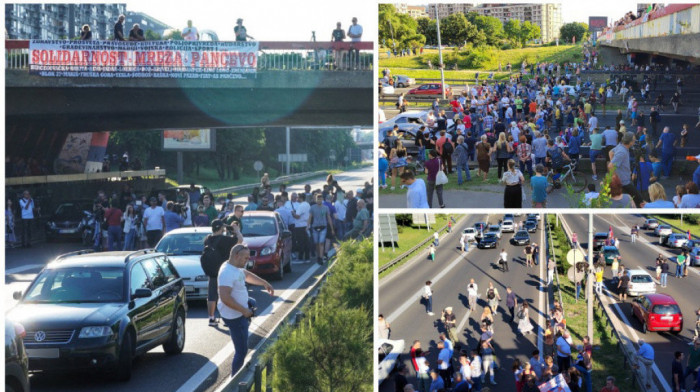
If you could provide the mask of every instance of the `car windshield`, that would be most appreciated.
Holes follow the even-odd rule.
[[[632,275],[631,280],[632,283],[652,283],[653,281],[650,275]]]
[[[249,237],[272,236],[277,234],[277,225],[275,220],[273,217],[265,216],[244,216],[242,218],[242,226],[243,228],[242,233],[244,237]]]
[[[85,209],[90,209],[79,204],[73,203],[65,203],[60,205],[59,205],[55,213],[56,217],[80,217]]]
[[[499,231],[500,228],[495,226],[491,226],[490,228],[489,226],[489,231],[491,232],[495,232]]]
[[[497,239],[497,235],[494,233],[488,233],[485,235],[485,239]]]
[[[665,304],[663,305],[655,305],[652,310],[652,313],[656,314],[665,315],[670,315],[679,314],[680,312],[678,305],[674,304]]]
[[[203,251],[205,238],[210,233],[204,232],[200,232],[198,233],[182,233],[166,235],[156,246],[156,251],[168,254],[169,255],[184,255],[201,254]]]
[[[124,268],[116,267],[71,267],[65,268],[46,269],[39,275],[28,290],[22,301],[24,303],[92,303],[121,302],[125,299],[123,280]]]
[[[525,231],[518,231],[516,234],[516,236],[524,237],[528,237],[528,233]]]

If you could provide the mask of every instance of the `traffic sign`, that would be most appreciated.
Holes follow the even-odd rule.
[[[566,256],[566,260],[568,264],[573,265],[577,264],[584,261],[585,257],[584,252],[579,249],[570,249]]]
[[[257,171],[261,171],[263,168],[263,164],[260,160],[254,162],[254,170]]]

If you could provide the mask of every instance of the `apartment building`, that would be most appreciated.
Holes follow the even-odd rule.
[[[71,39],[79,36],[82,25],[87,24],[91,27],[93,39],[108,40],[112,35],[113,26],[119,15],[126,13],[126,4],[24,4],[5,4],[5,13],[6,37],[10,39]]]

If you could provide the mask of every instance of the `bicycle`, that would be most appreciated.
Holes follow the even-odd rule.
[[[547,175],[547,185],[546,192],[551,193],[554,189],[558,189],[562,187],[562,184],[566,184],[572,187],[573,191],[577,193],[583,192],[586,188],[588,184],[585,175],[579,175],[577,179],[575,173],[578,162],[577,160],[573,160],[568,164],[562,166],[562,173],[554,175],[554,170],[550,170]]]

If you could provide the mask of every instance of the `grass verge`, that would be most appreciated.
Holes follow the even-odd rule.
[[[593,325],[594,333],[593,367],[592,378],[594,391],[600,390],[605,384],[606,377],[611,375],[615,377],[618,388],[622,391],[632,391],[637,390],[630,371],[621,365],[621,354],[619,350],[618,342],[600,307],[594,305]],[[587,303],[584,297],[585,291],[583,286],[577,303],[575,299],[575,284],[567,278],[565,269],[561,263],[570,247],[562,228],[556,226],[554,215],[547,215],[548,223],[552,229],[552,236],[553,240],[550,246],[550,251],[554,252],[558,265],[560,288],[562,296],[567,326],[575,345],[580,343],[582,339],[587,333]]]
[[[410,226],[398,226],[399,234],[398,246],[393,249],[389,246],[382,249],[379,245],[378,252],[378,264],[380,268],[387,263],[416,245],[427,238],[432,236],[435,230],[431,229],[430,231],[426,230],[424,226],[418,226],[412,225]],[[447,224],[449,216],[445,214],[437,214],[435,217],[435,223],[432,228],[439,229]],[[403,263],[399,263],[381,274],[380,276],[385,275]],[[416,250],[413,254],[419,252],[428,247],[430,243],[426,243],[425,245]],[[462,215],[456,215],[452,217],[458,221]]]
[[[443,186],[443,191],[452,190],[467,190],[477,188],[482,185],[499,185],[499,180],[497,176],[497,167],[491,167],[488,174],[486,182],[482,180],[482,178],[477,176],[477,169],[475,168],[471,170],[471,181],[465,181],[460,185],[457,184],[457,178],[456,169],[453,168],[454,172],[448,176],[449,182]],[[380,194],[406,194],[407,190],[400,187],[400,182],[397,175],[396,184],[396,190],[391,190],[391,181],[389,177],[387,177],[387,184],[389,188],[379,190]],[[419,174],[415,177],[427,181],[427,174]],[[464,179],[464,172],[463,175],[463,181]]]
[[[695,236],[700,236],[700,227],[696,224],[689,224],[685,219],[681,224],[681,220],[676,218],[672,218],[669,216],[659,215],[653,216],[653,217],[675,226],[681,228],[682,232],[685,233],[690,229],[691,234]]]

